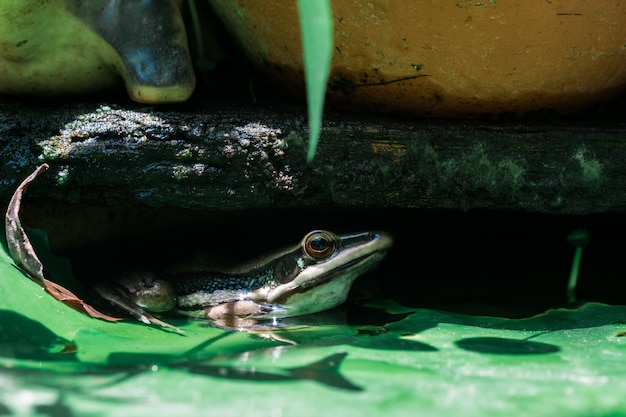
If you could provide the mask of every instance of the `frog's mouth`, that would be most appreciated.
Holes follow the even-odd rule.
[[[368,253],[320,274],[314,278],[282,285],[274,290],[268,299],[269,303],[279,306],[287,312],[289,316],[305,314],[334,307],[345,300],[352,284],[361,274],[371,269],[386,256],[386,250]]]

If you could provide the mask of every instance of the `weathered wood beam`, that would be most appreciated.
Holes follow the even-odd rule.
[[[48,162],[52,169],[30,188],[28,196],[65,202],[115,206],[174,207],[212,209],[309,208],[401,208],[457,209],[488,208],[506,211],[567,214],[614,213],[626,211],[626,124],[616,125],[509,123],[442,121],[401,121],[381,118],[331,114],[326,117],[317,156],[311,165],[304,161],[307,126],[302,108],[219,108],[110,106],[91,103],[33,105],[5,101],[0,104],[0,159],[1,164],[0,199],[7,201],[18,182],[39,163]]]

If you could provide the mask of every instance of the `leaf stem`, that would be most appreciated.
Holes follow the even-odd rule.
[[[589,240],[589,232],[586,230],[577,230],[570,233],[567,239],[569,243],[576,247],[570,273],[570,274],[566,292],[567,299],[569,303],[573,303],[577,301],[577,298],[575,293],[577,286],[583,249],[587,244]]]
[[[573,260],[566,292],[568,302],[572,303],[576,302],[576,296],[575,292],[577,285],[580,266],[582,254],[582,247],[576,247],[575,252]]]

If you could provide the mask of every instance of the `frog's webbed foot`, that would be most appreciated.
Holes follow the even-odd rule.
[[[95,286],[94,289],[102,298],[110,302],[113,306],[122,311],[127,313],[136,318],[140,321],[148,325],[152,324],[174,330],[182,335],[184,331],[177,327],[163,321],[155,317],[136,304],[121,291],[113,287],[106,284],[100,283]]]

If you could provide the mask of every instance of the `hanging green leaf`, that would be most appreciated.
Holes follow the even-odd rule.
[[[309,145],[307,155],[307,161],[312,161],[315,155],[318,141],[320,136],[327,82],[329,75],[332,56],[333,42],[333,31],[332,14],[329,0],[298,0],[298,6],[302,36],[307,97],[309,133]]]

